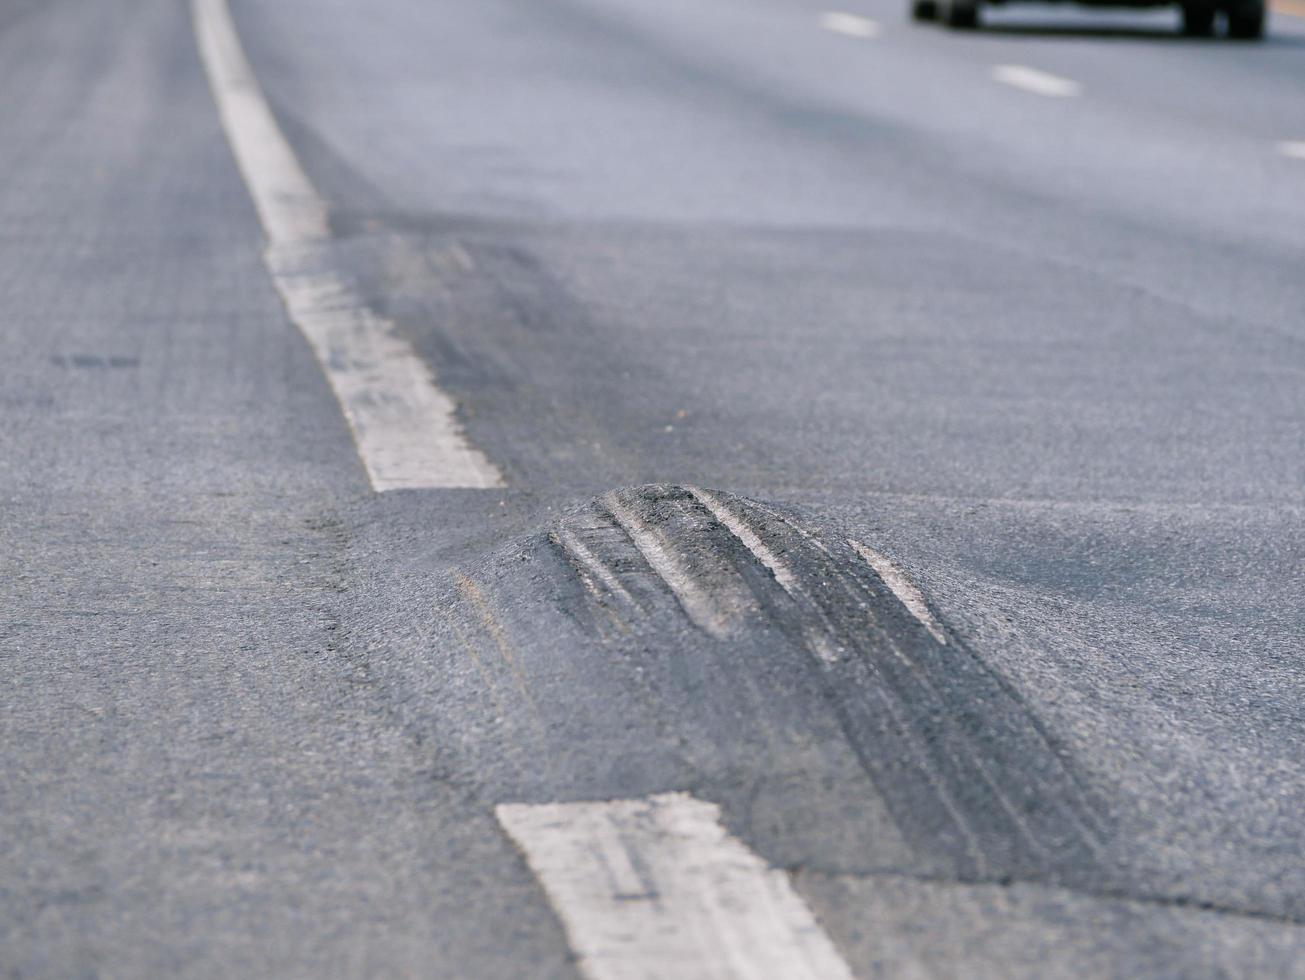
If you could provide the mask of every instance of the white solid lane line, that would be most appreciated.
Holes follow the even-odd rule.
[[[890,559],[855,540],[849,539],[849,543],[862,559],[866,561],[906,608],[930,633],[941,644],[946,645],[945,634],[930,612],[923,594]]]
[[[993,68],[991,77],[1000,82],[1041,96],[1062,98],[1078,96],[1082,89],[1078,82],[1025,66],[1015,65],[998,65]]]
[[[196,38],[224,128],[269,242],[264,259],[290,316],[311,344],[347,419],[373,488],[378,491],[417,488],[486,488],[504,485],[500,473],[465,437],[456,418],[456,403],[436,385],[426,364],[394,330],[394,325],[370,309],[350,284],[331,268],[327,247],[329,240],[328,209],[279,129],[240,44],[226,0],[193,0]]]
[[[375,491],[440,488],[488,488],[504,486],[499,472],[467,439],[456,417],[456,402],[437,386],[426,364],[395,331],[393,324],[370,309],[353,288],[325,263],[318,247],[270,246],[264,257],[292,318],[312,344],[353,432],[358,451]]]
[[[1278,149],[1284,155],[1296,159],[1305,160],[1305,141],[1283,141],[1278,144]]]
[[[850,37],[859,38],[875,38],[881,33],[881,26],[875,21],[859,15],[843,12],[830,11],[821,14],[819,20],[820,26],[829,31]]]
[[[267,236],[273,244],[324,241],[329,235],[327,210],[278,127],[240,45],[225,0],[196,0],[194,8],[198,43],[225,130]]]
[[[499,821],[521,849],[563,923],[582,974],[591,980],[646,980],[651,977],[681,980],[851,980],[852,973],[784,872],[773,869],[721,825],[719,807],[684,794],[663,794],[645,799],[536,805],[508,804],[495,808]]]

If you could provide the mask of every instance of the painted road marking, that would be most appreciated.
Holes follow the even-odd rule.
[[[194,8],[197,39],[224,128],[269,240],[274,244],[319,241],[329,238],[327,210],[279,129],[241,47],[225,0],[195,0]]]
[[[1075,81],[1025,66],[1015,65],[998,65],[993,68],[991,77],[1000,82],[1041,96],[1062,98],[1078,96],[1081,92],[1081,85]]]
[[[945,634],[931,613],[923,594],[891,560],[857,541],[849,539],[849,543],[861,558],[867,562],[880,578],[893,592],[902,603],[940,644],[946,645]]]
[[[1285,141],[1278,144],[1279,151],[1284,155],[1292,158],[1305,160],[1305,141]]]
[[[881,25],[874,20],[858,15],[844,12],[831,11],[820,14],[819,25],[829,31],[850,37],[866,39],[878,37],[881,32]]]
[[[328,247],[330,237],[328,206],[315,189],[276,122],[240,44],[226,0],[192,0],[196,37],[221,120],[269,242],[263,257],[290,316],[311,344],[350,426],[360,455],[375,491],[418,488],[483,488],[503,486],[502,474],[466,438],[457,419],[455,402],[437,386],[427,366],[390,322],[370,309],[352,286],[330,267]]]
[[[500,823],[519,846],[562,921],[582,974],[591,980],[644,980],[661,977],[682,980],[851,980],[852,973],[784,871],[773,869],[721,825],[719,806],[677,793],[632,800],[534,805],[508,804],[495,808]]]

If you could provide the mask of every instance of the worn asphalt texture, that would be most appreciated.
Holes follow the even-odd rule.
[[[331,259],[412,344],[456,401],[467,436],[506,475],[505,489],[372,492],[330,388],[267,278],[261,228],[228,146],[196,51],[188,5],[174,0],[10,0],[0,13],[0,325],[0,976],[301,976],[576,977],[575,957],[543,892],[492,815],[496,803],[623,798],[681,790],[720,804],[730,830],[793,880],[858,976],[1305,976],[1305,163],[1276,149],[1305,135],[1305,19],[1276,14],[1263,44],[1177,38],[1174,12],[1004,7],[976,34],[911,24],[897,0],[846,0],[884,30],[860,42],[819,28],[823,0],[232,0],[236,26],[281,125],[332,211]],[[622,536],[612,509],[646,520],[684,560],[722,618],[689,614]],[[705,486],[792,564],[799,588],[788,593],[694,501]],[[856,555],[851,539],[891,558],[925,595],[949,642],[938,646]],[[628,576],[628,601],[599,601],[564,543],[577,533]],[[1047,99],[993,81],[998,64],[1028,65],[1079,82],[1079,98]]]

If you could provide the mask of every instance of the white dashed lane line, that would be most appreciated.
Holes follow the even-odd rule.
[[[878,37],[881,32],[881,28],[878,22],[862,16],[845,12],[830,11],[821,14],[819,20],[820,26],[826,30],[849,37],[865,39]]]
[[[1082,87],[1078,82],[1025,66],[1017,65],[997,65],[992,70],[992,77],[999,82],[1040,96],[1058,98],[1074,97],[1081,94]]]
[[[1283,141],[1278,144],[1278,148],[1280,153],[1288,157],[1301,160],[1305,160],[1305,141]]]
[[[784,871],[772,868],[721,825],[719,807],[679,792],[641,799],[533,805],[507,804],[496,807],[498,820],[523,853],[564,926],[581,973],[590,980],[644,980],[663,977],[681,980],[852,980],[852,973]]]
[[[226,0],[193,0],[196,37],[224,128],[269,242],[264,259],[289,315],[311,344],[349,424],[373,488],[378,491],[419,488],[490,488],[504,484],[498,470],[466,438],[457,419],[455,401],[437,386],[427,365],[395,330],[392,323],[371,309],[348,281],[332,268],[327,204],[316,191],[277,124],[241,46]]]

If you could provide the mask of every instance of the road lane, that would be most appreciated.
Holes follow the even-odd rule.
[[[531,141],[511,151],[534,162],[558,152],[573,159],[486,172],[487,218],[462,217],[456,186],[466,171],[441,146],[472,146],[459,112],[406,116],[396,140],[364,127],[369,153],[355,157],[361,169],[411,153],[436,164],[411,168],[391,192],[415,213],[387,265],[448,269],[436,290],[399,278],[393,292],[406,329],[473,415],[477,439],[528,485],[559,486],[586,472],[593,490],[664,477],[656,452],[689,453],[693,464],[678,473],[696,483],[730,483],[720,464],[783,483],[784,465],[768,469],[760,461],[792,456],[800,469],[855,485],[889,477],[898,488],[1034,494],[1082,493],[1241,501],[1246,482],[1298,500],[1299,474],[1271,431],[1255,427],[1257,375],[1280,370],[1263,357],[1279,341],[1235,342],[1229,323],[1259,336],[1292,330],[1284,311],[1305,298],[1290,245],[1301,238],[1295,167],[1258,141],[1235,144],[1212,165],[1235,192],[1208,195],[1211,136],[1183,128],[1180,141],[1143,136],[1152,121],[1118,123],[1118,108],[1089,98],[1044,105],[990,84],[968,84],[965,130],[986,124],[993,132],[943,140],[859,115],[822,115],[735,94],[679,101],[654,50],[637,61],[621,40],[621,72],[645,71],[657,109],[606,119],[606,90],[553,94],[539,81],[527,97],[539,104],[513,115],[509,100],[527,98],[466,83],[486,102],[474,125],[505,118],[501,140]],[[437,33],[406,21],[402,49],[391,54],[406,79],[453,71],[403,91],[443,107],[439,92],[460,77],[452,46],[489,50],[496,74],[510,79],[516,55],[473,32],[493,8],[479,7],[464,39],[443,21]],[[1196,468],[1178,465],[1170,434],[1191,429],[1193,400],[1156,382],[1165,349],[1225,394],[1227,419],[1248,442],[1212,440]],[[345,103],[337,112],[308,97],[296,112],[345,147],[353,120],[366,119],[361,85],[323,89]],[[892,421],[892,430],[938,436],[943,419],[967,432],[882,466],[879,440],[860,423],[867,415]],[[1083,408],[1048,412],[1012,395],[1041,399],[1061,352],[1087,345],[1091,380],[1055,392]],[[569,77],[577,60],[561,28],[515,34],[510,44],[539,46],[532,62]],[[841,394],[841,411],[827,416],[784,376],[792,363],[806,363]],[[640,131],[661,138],[671,130],[683,153],[670,171],[646,172],[654,155],[630,150]],[[882,342],[905,345],[918,359],[862,364],[867,318]],[[752,290],[714,291],[710,280],[741,275],[761,261],[775,274]],[[360,63],[375,46],[341,43],[337,62],[365,76],[384,68]],[[665,301],[685,307],[658,332],[641,327],[642,311]],[[706,347],[701,337],[711,323],[765,345]],[[547,218],[499,213],[503,201],[537,192]],[[1013,350],[1048,359],[1040,380],[1014,371]],[[823,430],[795,444],[779,428],[820,416]],[[1247,214],[1270,219],[1256,242],[1240,245],[1237,230]],[[548,148],[549,131],[568,131],[592,117],[584,137]],[[1272,180],[1246,183],[1236,171],[1242,163],[1267,169]],[[1005,292],[1021,294],[1023,325],[1010,322]],[[954,408],[912,393],[937,389],[957,394]],[[584,74],[608,70],[599,48],[588,51]],[[388,206],[368,201],[358,220],[384,220]],[[337,180],[346,211],[360,206],[345,187],[374,182]],[[672,378],[719,377],[715,393],[696,379],[674,391]],[[1092,477],[1082,467],[1093,458],[1121,460]],[[844,48],[808,29],[821,55]],[[882,87],[867,81],[851,90],[879,100]],[[924,127],[935,127],[931,101],[917,107]],[[449,261],[458,252],[473,255],[474,272]],[[831,96],[841,108],[851,96],[842,80]],[[848,63],[859,71],[886,58],[886,53]],[[309,59],[332,49],[329,37],[318,37]],[[758,232],[738,222],[754,203]],[[526,315],[502,312],[504,302],[533,307]],[[517,402],[486,397],[507,384]],[[607,216],[600,224],[583,224],[583,211]],[[624,383],[631,364],[647,379]],[[1121,159],[1119,144],[1145,148]],[[514,253],[500,243],[529,237]],[[283,42],[274,26],[257,34]],[[1220,275],[1202,273],[1216,256]],[[940,358],[944,337],[956,357]]]
[[[422,213],[469,212],[503,218],[541,216],[848,225],[864,222],[939,227],[1040,257],[1054,256],[1184,303],[1194,294],[1219,315],[1252,317],[1287,269],[1258,254],[1220,282],[1173,276],[1165,266],[1196,236],[1215,250],[1248,219],[1257,222],[1257,240],[1299,246],[1301,218],[1276,185],[1292,173],[1284,168],[1270,183],[1246,178],[1275,168],[1272,146],[1300,116],[1296,51],[1288,44],[1218,47],[1160,43],[1133,58],[1137,43],[984,34],[964,37],[902,25],[874,56],[810,28],[806,13],[792,5],[714,4],[710,15],[667,4],[657,16],[633,0],[602,9],[550,4],[525,12],[456,12],[443,28],[409,14],[403,26],[411,41],[395,49],[345,18],[360,43],[331,38],[329,22],[319,25],[312,52],[302,53],[305,79],[345,75],[355,84],[281,91],[280,100],[358,170],[339,195],[375,186]],[[995,63],[1020,63],[1034,44],[1041,68],[1077,80],[1096,94],[1070,111],[1057,104],[1040,110],[981,83]],[[1128,249],[1095,249],[1080,232],[1082,187],[1091,186],[1098,220],[1112,218]],[[389,100],[397,125],[385,128],[366,110],[368,81],[391,70],[409,79]],[[295,28],[264,14],[256,23],[278,52],[294,47]],[[625,55],[602,60],[583,40],[592,35],[624,44]],[[1026,221],[1030,194],[1054,205],[1037,224]],[[511,84],[518,62],[539,76],[528,93]],[[1175,75],[1200,77],[1201,99],[1187,99]],[[522,29],[502,39],[492,27],[500,17],[516,19]],[[682,84],[698,84],[698,102],[688,107],[674,94]],[[696,56],[689,83],[677,76],[682,50]],[[274,90],[282,69],[276,54],[265,67]],[[619,89],[590,84],[599,78],[629,79]],[[469,62],[453,48],[485,52],[483,62]],[[445,93],[475,92],[478,109]],[[429,69],[424,53],[438,53],[441,70]],[[390,65],[370,63],[384,47]],[[508,165],[518,155],[533,166]]]

